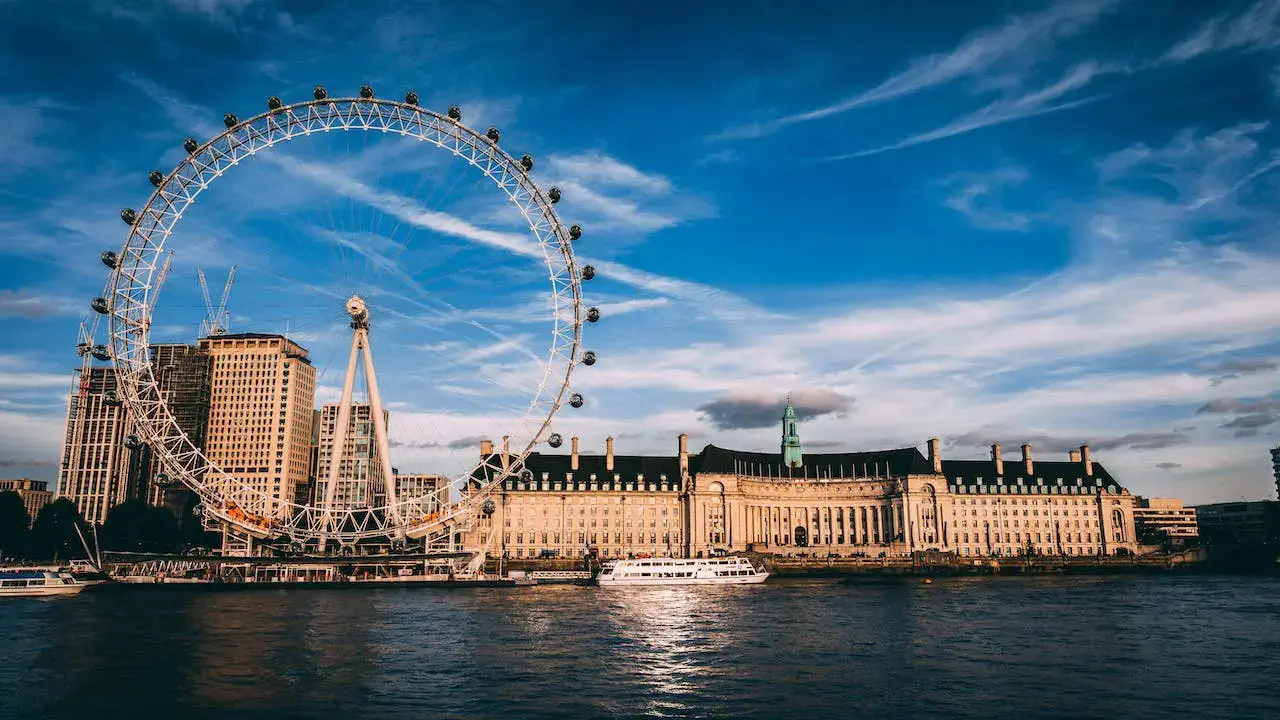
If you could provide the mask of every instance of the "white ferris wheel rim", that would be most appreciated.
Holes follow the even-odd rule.
[[[502,149],[496,141],[449,117],[418,106],[412,92],[401,102],[371,97],[328,98],[319,87],[315,99],[287,105],[272,97],[268,111],[241,122],[232,115],[225,117],[226,130],[193,150],[159,184],[136,216],[103,294],[108,303],[109,334],[120,397],[131,413],[140,441],[150,446],[168,475],[197,493],[207,515],[253,536],[343,542],[379,537],[423,537],[461,520],[474,517],[478,504],[519,467],[540,441],[559,437],[550,432],[552,420],[570,392],[572,373],[579,359],[584,314],[580,275],[571,243],[580,231],[565,229],[552,205],[557,201],[537,187],[530,169]],[[394,507],[329,509],[276,498],[219,468],[185,435],[160,393],[149,356],[151,316],[158,291],[155,281],[167,241],[185,211],[208,186],[245,158],[297,137],[332,131],[389,132],[420,139],[465,160],[492,180],[525,217],[549,270],[554,324],[547,364],[538,388],[519,423],[530,431],[527,443],[505,455],[481,456],[472,468],[449,480],[471,490],[462,502],[447,504],[448,486],[435,493],[438,510],[423,516],[410,511],[433,496],[400,498]],[[255,507],[284,508],[280,517],[268,518],[243,512]],[[485,478],[479,487],[471,488],[475,478]]]

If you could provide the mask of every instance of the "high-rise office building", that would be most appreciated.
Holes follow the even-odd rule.
[[[298,485],[307,483],[316,373],[304,348],[278,334],[241,333],[202,338],[199,348],[210,357],[210,406],[204,451],[209,460],[241,483],[250,484],[265,496],[244,511],[268,517],[282,517],[284,504],[295,500]]]
[[[1276,448],[1271,450],[1271,454],[1273,467],[1273,474],[1275,481],[1276,489],[1278,498],[1280,498],[1280,445]]]
[[[367,403],[353,403],[349,414],[344,445],[339,467],[338,480],[334,493],[333,509],[347,509],[377,506],[385,502],[385,478],[371,414],[371,406]],[[313,499],[316,506],[322,506],[326,500],[338,418],[339,404],[324,404],[320,411],[320,425],[318,439],[318,454]],[[389,414],[384,410],[384,425],[389,424]]]
[[[126,439],[131,430],[125,406],[119,401],[114,367],[91,367],[78,371],[79,376],[69,400],[65,433],[57,480],[57,497],[73,501],[85,520],[92,523],[104,523],[108,510],[129,498],[138,481],[135,476],[141,448],[126,448]]]
[[[204,449],[210,407],[210,357],[197,346],[181,344],[157,344],[150,347],[150,357],[161,398],[173,416],[179,428],[197,448]],[[168,507],[178,515],[186,505],[191,491],[180,485],[165,485],[154,481],[165,471],[157,458],[152,456],[147,477],[149,487],[146,495],[149,503]]]

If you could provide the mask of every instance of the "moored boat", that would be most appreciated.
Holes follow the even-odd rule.
[[[756,568],[746,557],[730,557],[726,558],[652,558],[627,560],[621,559],[606,563],[596,580],[601,587],[612,587],[636,585],[676,585],[689,584],[712,585],[755,584],[763,583],[771,574],[761,568]]]
[[[43,569],[17,568],[0,570],[0,597],[41,597],[71,595],[76,595],[84,589],[85,585],[77,582],[69,573]]]

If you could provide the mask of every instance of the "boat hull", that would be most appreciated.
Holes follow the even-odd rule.
[[[601,587],[618,587],[641,586],[670,585],[727,585],[762,584],[768,577],[770,573],[762,573],[752,576],[699,578],[619,578],[615,579],[599,578],[596,583]]]

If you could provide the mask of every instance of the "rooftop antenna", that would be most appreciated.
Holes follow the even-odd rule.
[[[206,337],[223,335],[227,333],[230,321],[228,306],[229,297],[234,281],[237,266],[233,265],[230,269],[225,285],[217,306],[213,304],[205,275],[202,269],[197,269],[200,287],[206,310],[206,317],[201,321],[200,330],[200,337]]]

